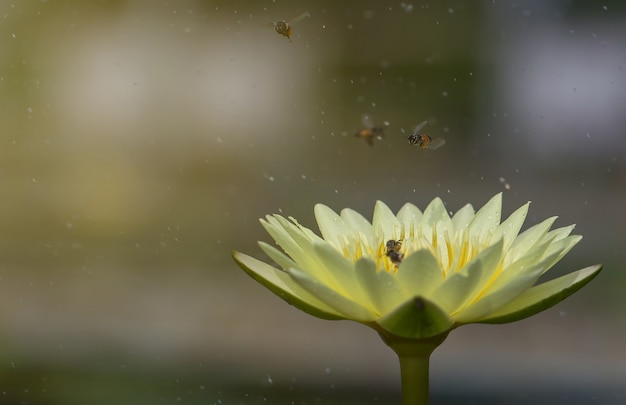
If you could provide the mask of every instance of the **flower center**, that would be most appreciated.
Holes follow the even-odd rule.
[[[480,239],[476,236],[471,237],[467,228],[454,232],[437,224],[431,227],[420,224],[416,227],[412,225],[408,227],[402,226],[396,231],[386,235],[380,230],[371,240],[365,235],[359,232],[349,235],[345,235],[341,241],[341,250],[345,257],[355,262],[363,257],[367,257],[373,260],[380,271],[397,272],[402,262],[413,253],[419,250],[426,249],[430,251],[439,263],[444,276],[458,271],[489,245],[489,238]]]

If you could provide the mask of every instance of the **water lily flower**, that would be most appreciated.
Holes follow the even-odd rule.
[[[602,265],[591,266],[548,281],[537,281],[582,239],[579,235],[570,235],[574,225],[550,230],[557,217],[549,218],[519,233],[530,206],[526,203],[501,222],[502,194],[497,194],[476,212],[468,203],[451,217],[441,199],[435,198],[423,212],[408,202],[395,214],[381,201],[376,202],[372,222],[350,208],[338,214],[323,204],[317,204],[314,211],[321,237],[292,218],[287,219],[279,215],[270,215],[260,221],[282,251],[264,242],[259,242],[260,247],[279,267],[274,266],[239,252],[234,252],[233,256],[238,265],[256,280],[292,305],[318,318],[354,320],[373,328],[399,356],[402,374],[403,404],[428,404],[428,360],[433,350],[443,342],[451,330],[468,323],[504,323],[523,319],[553,306],[582,287],[598,274]]]

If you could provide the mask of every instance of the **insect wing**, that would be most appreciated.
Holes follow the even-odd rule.
[[[310,13],[307,11],[289,20],[288,19],[288,24],[294,24],[304,19],[305,18],[310,17]]]
[[[376,126],[371,128],[372,135],[376,137],[379,141],[380,140],[385,137],[384,130],[384,128],[380,126]]]
[[[413,131],[414,136],[416,134],[423,128],[427,125],[428,121],[424,121],[417,125]]]
[[[425,149],[432,150],[438,149],[438,148],[442,147],[445,143],[445,139],[441,138],[432,138],[428,144],[427,144]]]
[[[366,115],[363,115],[362,118],[362,123],[366,129],[367,128],[370,129],[374,127],[373,121],[372,121],[370,116]]]

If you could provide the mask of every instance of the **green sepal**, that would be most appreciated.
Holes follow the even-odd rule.
[[[406,301],[391,312],[377,321],[377,324],[391,334],[405,338],[420,339],[432,337],[449,331],[454,326],[454,320],[445,313],[444,310],[429,300],[420,296],[417,296]]]

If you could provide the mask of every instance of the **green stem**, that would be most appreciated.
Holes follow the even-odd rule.
[[[446,338],[449,331],[426,338],[407,338],[391,334],[383,329],[378,327],[378,332],[383,340],[399,357],[401,370],[402,402],[403,405],[428,405],[429,401],[429,363],[430,357],[433,352]]]
[[[399,355],[401,371],[402,401],[402,405],[428,405],[429,401],[429,362],[430,354],[422,356],[407,356]]]

